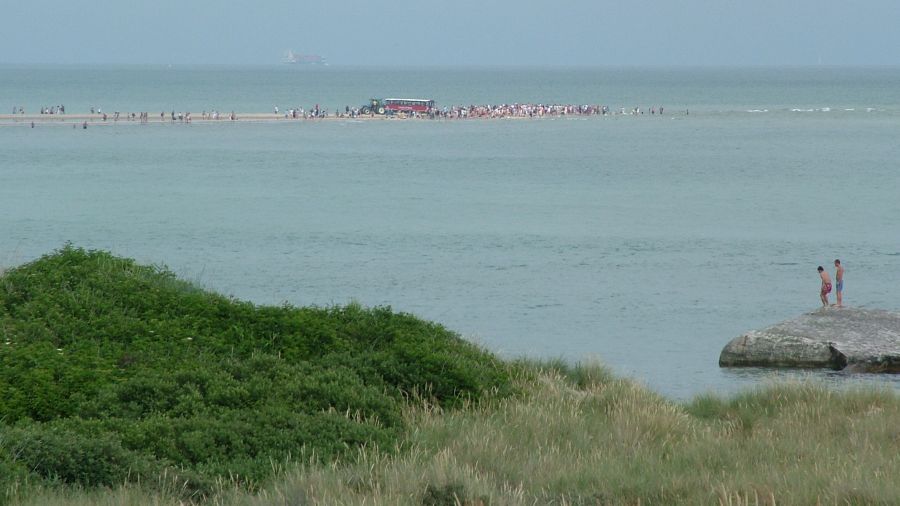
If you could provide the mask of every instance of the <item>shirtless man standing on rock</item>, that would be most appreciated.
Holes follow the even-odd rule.
[[[839,259],[835,259],[834,264],[836,269],[835,276],[835,280],[836,284],[835,288],[836,296],[836,307],[843,307],[842,303],[843,281],[844,270]]]
[[[818,266],[817,270],[819,274],[822,281],[820,296],[823,306],[826,307],[828,306],[828,300],[827,295],[832,291],[832,287],[831,280],[829,275],[822,266]]]

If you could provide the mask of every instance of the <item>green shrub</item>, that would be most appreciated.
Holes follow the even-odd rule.
[[[12,461],[41,476],[62,482],[90,486],[110,486],[123,483],[129,474],[146,475],[150,467],[149,462],[138,454],[124,449],[114,435],[106,433],[79,433],[69,429],[63,424],[32,424],[22,428],[12,428],[5,431],[5,452],[12,457]]]
[[[137,265],[134,261],[66,245],[63,249],[5,273],[0,283],[0,427],[10,442],[0,447],[0,464],[30,470],[43,480],[91,487],[108,486],[177,469],[195,491],[205,490],[214,480],[224,478],[253,486],[271,475],[275,464],[298,460],[338,458],[363,445],[394,449],[403,430],[403,399],[414,392],[448,408],[493,391],[509,391],[509,372],[502,362],[441,326],[384,307],[367,309],[354,304],[345,307],[307,308],[258,306],[205,291],[176,278],[166,268]],[[92,462],[79,468],[79,460]]]

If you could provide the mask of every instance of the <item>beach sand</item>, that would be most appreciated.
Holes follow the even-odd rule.
[[[117,124],[142,124],[139,118],[132,119],[122,114],[118,120],[114,120],[112,114],[107,114],[107,119],[103,120],[102,114],[26,114],[22,115],[0,114],[0,124],[22,124],[29,125],[33,122],[37,124],[63,124],[67,125],[87,122],[92,125]],[[220,114],[218,119],[206,118],[192,114],[190,123],[229,123],[233,121],[250,122],[280,122],[338,120],[366,120],[428,119],[427,117],[407,118],[403,116],[359,116],[355,117],[343,116],[329,116],[321,118],[286,118],[283,114],[265,113],[235,113],[236,119],[231,121],[229,112]],[[173,121],[170,114],[166,114],[163,120],[158,114],[151,113],[146,124],[160,124],[187,123],[177,119]]]

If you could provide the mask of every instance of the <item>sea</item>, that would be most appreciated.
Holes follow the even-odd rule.
[[[0,114],[64,104],[68,114],[150,111],[150,124],[120,120],[74,128],[76,122],[0,122],[0,265],[10,269],[70,243],[164,266],[205,288],[259,304],[386,306],[438,322],[503,357],[597,361],[679,402],[701,394],[729,395],[780,379],[822,381],[837,388],[872,383],[900,390],[898,377],[718,368],[718,353],[731,338],[820,308],[818,265],[832,271],[835,257],[845,265],[845,305],[898,310],[900,302],[900,67],[658,68],[419,68],[267,66],[42,66],[0,65]],[[355,119],[242,121],[239,114],[321,108],[334,111],[386,96],[433,99],[437,106],[526,103],[608,105],[613,113],[639,108],[643,113],[525,119],[359,121]],[[159,120],[159,113],[214,111],[238,113],[238,121],[184,123]]]

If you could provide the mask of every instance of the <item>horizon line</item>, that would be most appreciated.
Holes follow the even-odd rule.
[[[900,63],[886,64],[864,63],[841,63],[837,64],[815,63],[791,63],[721,64],[700,63],[688,64],[655,63],[637,64],[535,64],[485,63],[475,64],[443,63],[415,64],[400,63],[380,64],[364,63],[292,64],[280,62],[250,63],[212,63],[208,62],[196,63],[191,62],[173,63],[145,62],[138,63],[106,62],[0,62],[1,67],[29,66],[58,67],[92,66],[97,67],[162,67],[166,68],[185,67],[276,67],[288,69],[321,70],[332,68],[357,68],[364,69],[387,68],[418,68],[505,69],[698,69],[797,68],[900,68]]]

